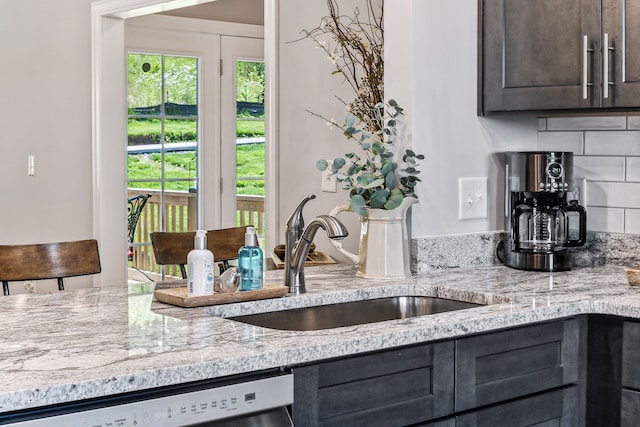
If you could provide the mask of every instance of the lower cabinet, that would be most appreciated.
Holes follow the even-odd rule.
[[[627,427],[638,426],[640,422],[640,323],[627,321],[623,325],[622,371],[622,385],[620,427]]]
[[[293,368],[294,378],[294,402],[292,413],[294,424],[301,426],[397,426],[414,425],[434,427],[474,426],[504,426],[513,427],[535,425],[584,426],[585,392],[578,384],[583,383],[586,333],[585,322],[577,318],[568,319],[447,341],[379,352]]]
[[[294,368],[294,403],[292,411],[293,422],[297,426],[397,426],[413,424],[428,419],[453,413],[454,384],[454,341],[397,349]]]
[[[578,382],[581,366],[581,357],[586,340],[581,337],[581,319],[574,318],[567,320],[519,328],[456,340],[456,411],[462,411],[541,392],[547,390]]]
[[[512,427],[537,426],[554,426],[579,427],[584,426],[584,419],[580,403],[580,389],[576,385],[572,387],[556,390],[488,407],[461,415],[456,418],[456,427]]]

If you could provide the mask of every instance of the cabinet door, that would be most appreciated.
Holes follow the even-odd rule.
[[[608,94],[603,93],[603,107],[635,107],[640,106],[640,0],[603,0],[603,35],[608,34],[609,49],[607,50],[608,60],[607,74],[610,82]],[[605,75],[604,64],[602,74]]]
[[[626,321],[623,326],[623,339],[622,362],[622,386],[635,389],[640,390],[640,323]]]
[[[587,73],[586,81],[591,83],[598,79],[601,68],[600,55],[594,54],[600,51],[600,0],[481,0],[479,14],[482,31],[479,57],[483,59],[479,71],[482,105],[482,112],[592,108],[600,107],[600,84],[588,85],[586,100],[583,95],[584,73]],[[584,64],[583,36],[587,36],[587,46],[595,52],[586,52],[587,65]]]
[[[450,342],[424,345],[347,358],[313,365],[293,368],[294,378],[294,404],[292,410],[294,424],[307,427],[320,426],[375,426],[406,425],[453,413],[453,397],[454,379],[453,375],[454,343]]]
[[[621,414],[620,423],[621,427],[626,427],[637,426],[640,419],[640,323],[625,321],[623,325],[622,373],[622,384],[623,388],[621,393]]]
[[[621,409],[620,427],[637,427],[640,419],[640,392],[624,389],[622,390]]]
[[[580,377],[586,341],[581,335],[581,318],[519,328],[456,340],[456,383],[455,408],[457,412],[512,399],[578,382]]]
[[[576,403],[579,399],[579,391],[577,387],[570,387],[533,396],[479,410],[457,417],[456,427],[511,427],[540,426],[554,426],[577,427],[585,425],[585,420],[580,411],[580,407]]]

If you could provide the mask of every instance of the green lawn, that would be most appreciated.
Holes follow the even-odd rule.
[[[164,186],[168,190],[179,190],[186,191],[193,186],[197,162],[194,153],[190,152],[165,153],[165,168],[166,178],[183,180],[176,182],[169,182]],[[264,144],[242,144],[237,146],[237,177],[264,177]],[[138,179],[147,180],[160,178],[160,169],[161,155],[157,153],[128,155],[128,176],[130,180]],[[159,119],[129,119],[128,125],[129,145],[159,143],[161,132],[161,123]],[[165,124],[165,137],[168,142],[196,141],[196,120],[167,120]],[[237,138],[264,136],[264,121],[237,119]],[[237,180],[237,194],[254,195],[264,195],[264,180]],[[153,189],[160,189],[160,183],[148,182],[131,183],[130,187]]]
[[[196,167],[196,161],[194,153],[190,152],[165,154],[165,170],[168,178],[183,178],[184,181],[166,183],[166,190],[188,190],[195,175]],[[251,177],[264,176],[264,144],[246,144],[237,146],[237,177]],[[128,176],[129,180],[138,179],[159,179],[161,157],[159,153],[128,155]],[[264,195],[264,180],[258,180],[244,181],[238,180],[237,185],[237,194],[254,195]],[[161,184],[152,182],[144,183],[139,182],[128,185],[136,188],[159,189]]]
[[[128,132],[130,144],[157,143],[160,141],[161,129],[161,124],[159,119],[143,118],[138,119],[129,119],[128,124]],[[197,139],[196,120],[184,120],[167,120],[165,126],[165,137],[167,142],[194,141]],[[244,120],[238,117],[237,124],[237,129],[236,133],[238,138],[264,136],[264,121],[254,120]]]

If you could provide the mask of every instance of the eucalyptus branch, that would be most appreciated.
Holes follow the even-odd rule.
[[[416,185],[420,181],[417,161],[425,158],[408,149],[404,151],[401,162],[394,161],[393,144],[399,122],[404,114],[402,109],[392,98],[385,103],[384,94],[384,31],[383,22],[384,6],[381,0],[366,0],[366,12],[355,9],[352,16],[342,15],[337,0],[327,0],[328,15],[322,18],[318,27],[301,31],[302,39],[310,39],[331,61],[334,67],[332,74],[341,76],[354,92],[354,98],[350,103],[335,97],[347,107],[347,114],[343,124],[312,111],[306,110],[309,114],[325,121],[328,125],[340,129],[347,139],[356,143],[359,149],[329,161],[322,159],[315,164],[320,171],[329,170],[349,193],[351,208],[363,216],[366,208],[393,209],[399,205],[404,197],[417,197],[414,190]]]

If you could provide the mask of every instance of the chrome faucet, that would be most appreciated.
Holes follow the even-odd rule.
[[[285,285],[289,287],[289,294],[297,294],[306,292],[304,276],[304,265],[313,239],[318,229],[323,228],[330,239],[341,239],[349,235],[346,228],[337,218],[327,215],[321,215],[313,219],[305,229],[302,213],[304,205],[310,200],[314,199],[316,195],[308,195],[300,202],[287,220],[285,232]]]

